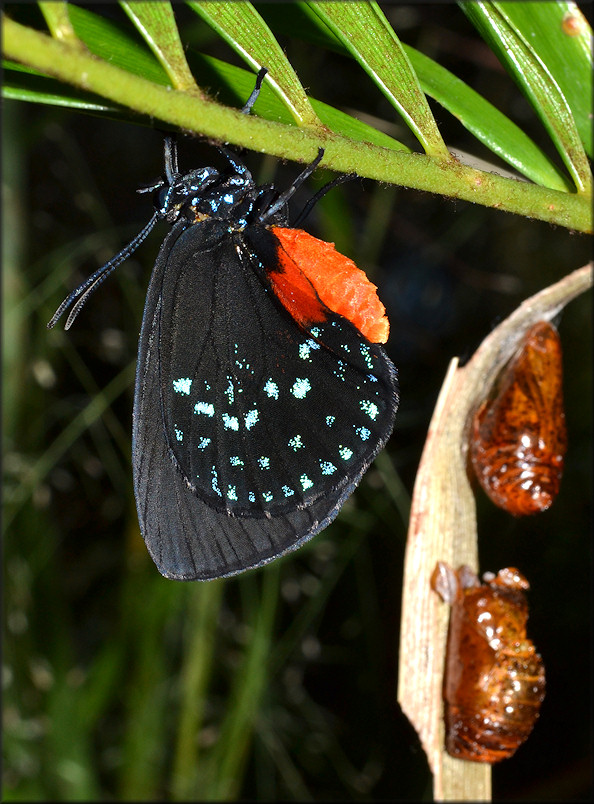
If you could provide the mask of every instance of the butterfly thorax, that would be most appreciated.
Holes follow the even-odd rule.
[[[156,192],[154,198],[155,211],[160,219],[166,219],[170,224],[184,218],[191,224],[210,219],[224,220],[231,230],[241,231],[247,226],[258,221],[262,215],[279,197],[279,193],[269,185],[257,186],[247,168],[237,163],[239,169],[232,173],[219,171],[213,167],[207,167],[182,175],[175,175],[170,178],[170,183],[162,185]],[[286,207],[284,206],[270,218],[269,223],[284,223],[286,219]]]

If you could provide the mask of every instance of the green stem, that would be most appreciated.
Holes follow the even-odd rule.
[[[208,788],[197,792],[207,801],[235,801],[240,793],[250,744],[252,740],[266,687],[270,683],[269,662],[273,629],[277,606],[280,595],[279,588],[280,571],[278,561],[262,572],[262,594],[255,606],[253,631],[240,668],[234,677],[234,684],[229,699],[227,713],[221,729],[221,734],[211,758],[211,783]]]
[[[197,781],[200,777],[198,736],[202,726],[208,685],[213,667],[216,631],[224,584],[221,580],[195,586],[189,601],[188,618],[185,627],[187,638],[181,675],[181,695],[179,707],[179,724],[172,779],[172,801],[187,801],[200,792],[197,788]]]
[[[311,131],[247,116],[196,95],[153,84],[94,57],[19,24],[5,17],[3,21],[3,47],[5,57],[21,62],[64,81],[169,124],[221,141],[297,161],[311,161],[320,146],[325,148],[323,165],[340,172],[356,172],[359,176],[465,200],[588,233],[592,232],[591,199],[587,196],[556,191],[471,168],[454,160],[437,160],[422,154],[408,154],[353,140],[327,131]]]

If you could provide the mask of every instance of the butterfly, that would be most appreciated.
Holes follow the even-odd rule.
[[[245,165],[228,148],[218,148],[227,163],[223,170],[210,166],[180,173],[175,139],[165,137],[163,178],[141,190],[154,192],[155,211],[147,224],[123,250],[85,281],[59,307],[48,326],[53,326],[68,306],[73,305],[65,326],[69,328],[92,291],[139,246],[159,220],[172,225],[160,248],[149,283],[140,334],[133,411],[132,450],[134,489],[141,531],[151,557],[164,577],[181,580],[205,580],[229,576],[264,564],[299,547],[328,525],[334,518],[392,432],[399,399],[397,371],[381,345],[388,337],[388,322],[374,286],[352,262],[327,243],[288,223],[287,201],[321,162],[323,150],[284,193],[269,185],[257,186]],[[265,69],[243,111],[248,113],[258,93]],[[303,209],[301,220],[321,194]]]

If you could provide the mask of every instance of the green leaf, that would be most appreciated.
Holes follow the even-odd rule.
[[[402,46],[416,73],[423,92],[434,99],[453,115],[487,147],[526,177],[546,187],[561,190],[572,189],[570,181],[551,160],[523,131],[485,99],[449,71],[419,51],[403,43]],[[275,31],[300,38],[320,48],[330,49],[352,57],[346,48],[321,19],[302,4],[281,7],[275,4],[261,5],[262,12]]]
[[[82,7],[70,5],[70,16],[77,34],[92,53],[133,74],[148,78],[159,85],[170,85],[167,74],[160,64],[144,46],[120,26]],[[96,112],[104,112],[119,119],[127,119],[138,123],[138,115],[118,104],[104,102],[96,95],[75,89],[36,70],[13,62],[5,62],[3,93],[5,97]],[[221,100],[237,99],[237,105],[243,105],[254,87],[254,74],[215,58],[190,51],[188,55],[194,75],[201,76],[201,84],[229,90]],[[311,99],[315,119],[321,120],[320,125],[352,139],[407,152],[411,150],[383,132],[327,104]],[[295,116],[287,112],[287,104],[281,101],[265,81],[253,112],[266,119],[293,125]]]
[[[199,91],[186,60],[184,49],[180,38],[171,3],[164,0],[158,3],[150,2],[126,2],[122,0],[121,5],[143,37],[167,73],[173,86],[178,90],[193,91]]]
[[[530,43],[557,83],[572,112],[583,146],[589,156],[593,157],[592,124],[593,98],[593,82],[592,31],[586,19],[573,2],[558,2],[510,3],[502,4],[507,17]]]
[[[557,167],[522,130],[479,94],[450,72],[425,55],[410,46],[403,46],[418,76],[423,91],[438,102],[453,115],[488,148],[525,176],[543,186],[566,191],[571,188],[570,182]]]
[[[146,47],[127,31],[115,23],[80,6],[68,4],[69,18],[78,41],[84,44],[92,54],[128,72],[148,79],[161,86],[171,86],[169,78],[159,62]],[[139,122],[138,115],[132,110],[115,102],[109,102],[94,93],[85,91],[53,78],[31,67],[8,61],[4,61],[5,70],[3,78],[3,94],[6,98],[42,103],[97,113],[103,113],[112,117]]]
[[[410,153],[410,149],[390,136],[358,119],[321,101],[309,98],[317,118],[326,129],[358,141],[371,143],[391,149]],[[219,93],[219,99],[231,102],[231,98],[238,98],[238,104],[242,104],[254,88],[254,77],[252,73],[215,58],[199,54],[192,54],[190,58],[195,74],[209,73],[211,82],[222,88]],[[289,125],[294,125],[294,118],[287,106],[266,82],[262,86],[260,94],[253,108],[254,113],[267,120],[279,122]]]
[[[106,102],[101,98],[90,93],[78,90],[46,75],[32,68],[28,68],[4,59],[3,64],[3,84],[2,93],[4,98],[16,100],[39,103],[88,111],[94,113],[99,112],[110,113],[115,112],[118,107],[114,104]]]
[[[122,27],[103,17],[77,5],[69,5],[69,16],[77,35],[85,44],[91,53],[116,67],[164,86],[171,86],[170,78],[159,62],[145,46]]]
[[[84,44],[92,54],[128,72],[145,78],[161,86],[171,86],[169,76],[159,62],[130,31],[108,19],[77,5],[68,4],[69,19],[79,43]],[[106,101],[93,93],[80,90],[29,67],[6,61],[4,65],[3,95],[8,98],[42,103],[97,113],[104,113],[109,116],[139,122],[138,114],[116,103]],[[50,2],[49,7],[59,4]]]
[[[70,21],[68,13],[68,4],[65,2],[59,2],[55,0],[49,2],[45,1],[38,4],[50,31],[53,37],[59,40],[75,46],[82,46],[82,43],[78,39]]]
[[[440,159],[451,159],[444,143],[417,77],[403,48],[394,31],[375,2],[336,2],[332,0],[328,2],[309,2],[308,7],[316,13],[364,68],[386,97],[398,111],[420,142],[428,155]]]
[[[294,70],[267,24],[250,2],[189,2],[188,5],[224,39],[256,72],[263,66],[268,69],[266,80],[287,107],[298,125],[315,128],[322,126]]]
[[[394,148],[384,148],[368,142],[358,142],[329,130],[321,138],[319,132],[271,121],[252,115],[242,115],[236,110],[189,93],[162,86],[115,66],[80,49],[63,44],[42,33],[4,17],[2,32],[4,52],[7,58],[24,63],[44,73],[128,108],[143,116],[142,121],[157,121],[237,146],[260,150],[275,156],[306,162],[312,160],[321,144],[325,150],[323,165],[339,172],[356,172],[359,176],[446,195],[556,223],[580,231],[591,231],[591,206],[586,195],[560,192],[499,176],[490,171],[479,170],[451,159],[447,162],[420,153],[408,154]]]
[[[531,16],[535,7],[545,8],[549,3],[524,4],[487,2],[483,3],[465,2],[460,3],[463,10],[495,52],[508,71],[512,74],[529,100],[546,128],[569,171],[579,194],[591,195],[592,176],[571,109],[559,85],[538,52],[542,36],[531,27]],[[545,30],[553,39],[556,32],[549,16]],[[574,72],[573,81],[579,82],[581,75]]]

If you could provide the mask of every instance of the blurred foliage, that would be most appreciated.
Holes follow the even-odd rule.
[[[398,800],[430,798],[431,780],[415,734],[395,704],[401,578],[408,502],[433,405],[451,355],[468,357],[493,324],[533,293],[587,261],[591,247],[584,237],[496,210],[360,180],[333,190],[314,209],[307,228],[356,260],[378,286],[393,326],[387,350],[400,370],[402,401],[393,438],[334,523],[299,552],[243,577],[207,584],[179,584],[158,576],[139,535],[132,491],[129,442],[136,344],[149,272],[163,234],[162,228],[94,295],[69,333],[44,327],[65,293],[117,251],[149,219],[149,202],[133,190],[161,173],[162,135],[146,125],[13,100],[3,104],[4,575],[4,732],[3,795],[5,800]],[[563,343],[569,447],[561,493],[549,512],[519,521],[494,508],[478,490],[481,570],[517,565],[531,581],[529,634],[544,656],[548,692],[536,730],[514,758],[494,769],[494,799],[583,800],[591,798],[591,616],[592,360],[591,299],[579,299],[568,307],[558,325]],[[499,108],[555,162],[554,150],[537,116],[463,13],[444,5],[382,6],[405,44],[429,56]],[[277,36],[301,82],[314,96],[361,118],[411,147],[416,145],[381,92],[370,91],[369,77],[341,51],[283,34]],[[188,8],[174,8],[185,39],[211,58],[241,64],[226,44]],[[439,105],[429,102],[441,135],[450,148],[492,162],[495,156]],[[244,158],[258,180],[288,186],[299,168],[247,152]],[[219,159],[209,146],[197,140],[180,143],[182,170]],[[89,8],[123,29],[131,24],[121,7]],[[320,171],[294,202],[294,211],[331,175]],[[224,101],[242,103],[207,78],[200,80]],[[259,6],[272,25],[279,8]]]

